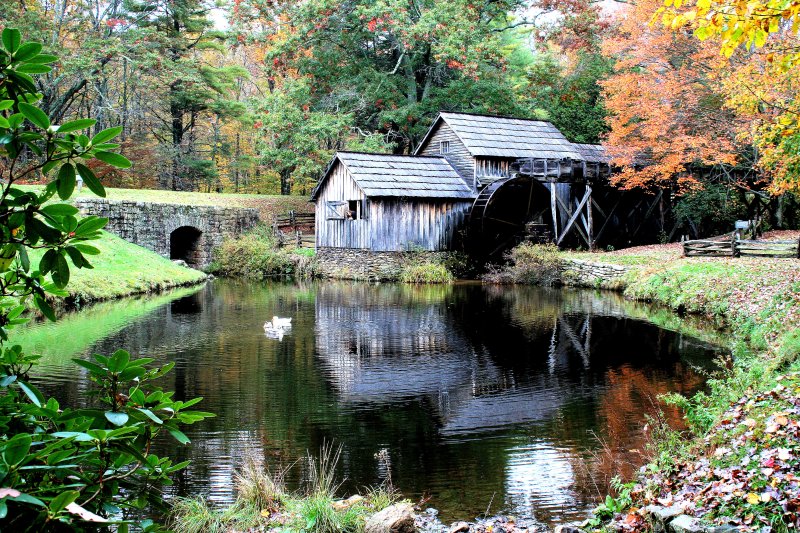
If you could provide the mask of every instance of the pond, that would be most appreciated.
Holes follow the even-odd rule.
[[[202,408],[218,415],[188,429],[192,444],[187,448],[165,439],[159,451],[193,462],[168,490],[179,495],[204,494],[221,505],[233,499],[232,472],[251,453],[275,470],[286,468],[290,489],[303,482],[303,455],[317,455],[325,442],[342,448],[338,470],[342,496],[382,482],[388,476],[403,495],[416,501],[426,497],[446,521],[502,512],[547,524],[584,518],[607,488],[613,474],[629,475],[646,460],[647,417],[659,413],[676,425],[681,415],[656,399],[665,392],[691,393],[703,386],[702,371],[717,353],[711,333],[668,312],[624,300],[616,294],[587,291],[457,284],[452,286],[414,286],[357,283],[249,284],[218,280],[201,287],[153,297],[100,304],[51,324],[35,324],[13,339],[44,353],[41,387],[61,400],[75,404],[89,385],[84,372],[69,360],[123,347],[138,355],[177,363],[162,385],[175,390],[178,400],[203,395]],[[292,318],[292,328],[280,339],[266,336],[262,325],[275,315]]]

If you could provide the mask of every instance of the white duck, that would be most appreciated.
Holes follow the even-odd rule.
[[[281,318],[274,315],[272,321],[265,322],[263,328],[267,337],[282,340],[284,334],[291,330],[291,318]]]
[[[273,316],[272,321],[272,326],[278,328],[276,327],[286,328],[291,327],[291,323],[292,319],[291,317],[287,318],[280,318],[277,316]]]

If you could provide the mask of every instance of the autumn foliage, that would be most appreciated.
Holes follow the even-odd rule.
[[[623,187],[677,185],[681,187],[695,186],[699,181],[693,170],[699,166],[734,165],[741,149],[736,140],[737,117],[721,104],[724,99],[714,74],[724,68],[714,49],[685,32],[672,32],[657,26],[648,26],[647,22],[659,4],[659,0],[642,0],[625,11],[613,36],[605,40],[602,48],[606,54],[615,58],[614,74],[603,83],[611,130],[607,140],[616,164],[623,169],[616,179]]]

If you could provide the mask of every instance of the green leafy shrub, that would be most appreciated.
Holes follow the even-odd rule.
[[[151,453],[152,442],[162,434],[170,434],[181,443],[189,443],[179,427],[204,419],[211,414],[188,410],[201,399],[177,401],[152,383],[173,367],[147,368],[153,359],[134,359],[122,349],[110,356],[94,355],[94,361],[75,360],[88,373],[93,386],[91,406],[77,409],[60,405],[55,398],[47,398],[30,382],[38,357],[9,342],[9,330],[27,321],[23,314],[29,298],[48,319],[56,319],[45,295],[65,296],[71,268],[93,268],[87,257],[99,254],[98,249],[86,243],[98,238],[107,220],[99,217],[79,218],[77,208],[54,200],[67,200],[74,192],[78,175],[92,192],[103,197],[106,191],[86,163],[94,158],[119,168],[128,168],[131,162],[114,151],[119,145],[111,142],[122,128],[105,129],[90,137],[83,133],[96,124],[94,119],[79,119],[55,126],[37,104],[41,98],[31,74],[46,74],[57,57],[41,53],[41,43],[24,42],[19,31],[8,27],[2,31],[0,53],[0,220],[0,525],[4,531],[84,530],[116,523],[121,532],[129,523],[122,520],[128,510],[163,504],[161,495],[151,485],[168,483],[171,474],[187,465]],[[21,178],[46,178],[54,174],[41,193],[13,186]],[[28,250],[35,248],[43,252],[37,265],[32,264]],[[148,532],[159,528],[149,520],[139,526]]]
[[[537,244],[523,243],[511,250],[507,257],[508,263],[502,267],[491,270],[483,277],[484,281],[495,283],[515,283],[548,286],[559,284],[561,280],[562,263],[557,246],[550,244]]]
[[[242,236],[225,239],[220,247],[215,251],[215,260],[211,269],[214,273],[225,276],[259,280],[277,277],[284,277],[309,278],[315,275],[313,249],[311,253],[304,251],[309,249],[297,249],[290,251],[286,249],[279,248],[270,228],[266,226],[259,226]]]
[[[269,228],[265,226],[260,226],[255,229],[241,236],[225,239],[222,244],[215,252],[214,272],[226,276],[253,279],[264,279],[272,277],[291,276],[294,271],[294,265],[288,253],[278,248]]]
[[[451,283],[455,280],[453,274],[441,263],[430,261],[416,262],[404,267],[401,271],[399,277],[400,281],[406,283],[432,284],[433,283]]]
[[[201,398],[184,402],[172,399],[173,393],[163,391],[151,383],[171,370],[173,362],[159,368],[147,368],[153,360],[148,358],[132,359],[128,352],[119,350],[110,356],[96,354],[93,361],[74,359],[75,363],[86,369],[95,388],[92,392],[95,401],[89,407],[77,409],[62,406],[53,398],[45,399],[41,392],[26,379],[37,358],[23,354],[20,345],[4,348],[1,359],[0,432],[7,438],[0,446],[3,462],[0,466],[0,478],[6,498],[0,501],[0,514],[6,518],[1,522],[14,531],[37,530],[58,523],[76,525],[82,522],[119,522],[126,509],[142,509],[149,505],[162,506],[162,495],[149,489],[154,483],[168,484],[170,475],[186,466],[189,462],[176,463],[150,452],[152,442],[161,434],[169,434],[183,444],[190,442],[179,426],[195,423],[213,414],[190,410]]]

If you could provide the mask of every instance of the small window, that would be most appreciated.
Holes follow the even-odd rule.
[[[348,202],[341,201],[326,201],[326,219],[331,220],[341,220],[346,218],[345,208],[346,208]]]
[[[357,220],[361,220],[363,217],[362,206],[362,202],[359,200],[349,200],[348,203],[348,211],[346,215],[346,219]]]
[[[448,154],[450,151],[450,142],[448,141],[440,141],[440,145],[439,150],[440,154]]]

